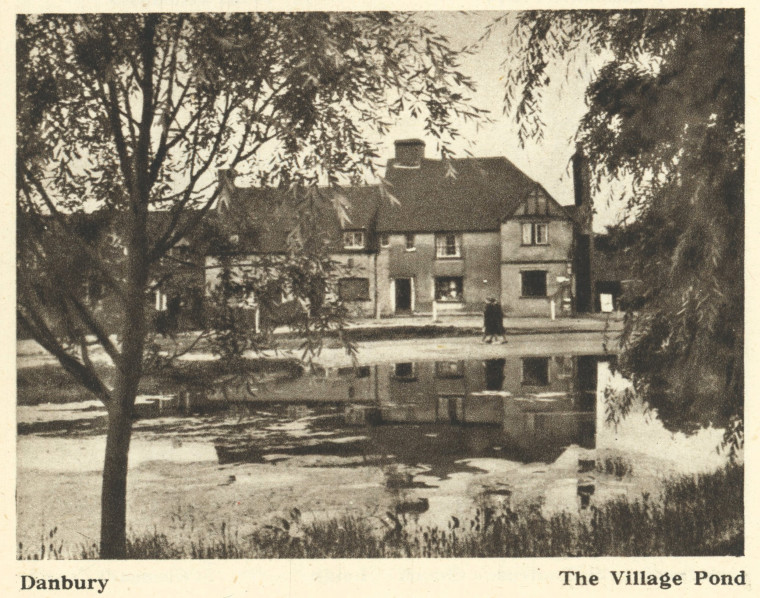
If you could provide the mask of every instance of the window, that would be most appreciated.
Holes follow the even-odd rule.
[[[345,249],[363,249],[365,245],[365,241],[364,232],[360,231],[347,231],[343,233],[343,244]]]
[[[370,377],[371,369],[370,371],[370,366],[360,366],[356,367],[352,366],[342,367],[337,369],[337,374],[339,377],[360,378],[366,378]]]
[[[462,277],[437,277],[435,280],[435,300],[441,302],[463,302],[463,281]]]
[[[410,362],[405,362],[401,363],[396,363],[394,367],[394,378],[405,381],[411,381],[416,380],[415,370],[414,363]]]
[[[369,278],[353,278],[341,278],[338,282],[338,290],[340,299],[344,301],[367,301],[370,299],[369,286]]]
[[[176,245],[169,251],[169,255],[177,259],[184,260],[188,258],[190,253],[190,249],[188,245],[185,244],[181,245]]]
[[[459,235],[453,234],[438,234],[435,239],[436,245],[436,258],[457,258],[461,257],[461,239]]]
[[[521,271],[522,285],[522,297],[545,297],[547,293],[546,277],[547,275],[546,271]]]
[[[405,242],[406,250],[409,251],[414,251],[415,249],[415,235],[413,234],[406,234],[405,238]]]
[[[522,359],[522,384],[528,386],[547,386],[549,382],[549,357],[527,357]]]
[[[529,215],[540,215],[544,216],[549,214],[549,204],[546,195],[539,190],[533,190],[527,198],[525,206],[525,213]]]
[[[448,379],[464,378],[464,361],[440,361],[435,363],[435,375],[437,378]]]
[[[531,223],[522,223],[522,245],[548,245],[548,223]]]
[[[389,234],[385,233],[384,233],[380,235],[380,243],[381,247],[388,247],[390,244],[390,239]]]

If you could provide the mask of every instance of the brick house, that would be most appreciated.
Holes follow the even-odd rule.
[[[586,231],[579,206],[585,194],[576,184],[576,207],[562,207],[540,184],[532,180],[504,157],[433,160],[425,158],[422,140],[397,140],[395,157],[389,160],[382,185],[348,187],[310,214],[334,260],[352,271],[338,282],[339,293],[357,316],[384,317],[415,313],[480,312],[489,297],[498,297],[506,314],[525,316],[550,316],[552,301],[558,315],[570,314],[579,288],[573,272],[584,267],[575,250]],[[289,193],[271,188],[237,187],[228,173],[222,172],[223,188],[217,210],[218,220],[226,222],[244,263],[254,263],[257,255],[283,252],[294,220]],[[210,255],[206,259],[206,284],[213,286],[219,274],[217,257]]]

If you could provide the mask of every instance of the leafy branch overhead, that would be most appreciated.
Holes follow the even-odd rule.
[[[102,399],[110,411],[102,494],[101,555],[109,559],[125,555],[127,457],[131,432],[131,416],[146,356],[151,360],[149,300],[170,275],[169,254],[206,221],[225,187],[217,173],[232,170],[250,176],[258,185],[288,189],[295,198],[308,198],[315,185],[335,186],[362,179],[377,169],[378,152],[373,139],[383,136],[399,115],[410,113],[424,122],[426,132],[438,139],[443,156],[458,133],[456,123],[481,117],[482,111],[471,106],[472,81],[458,71],[458,54],[448,47],[447,40],[406,13],[308,13],[19,15],[17,19],[17,311],[19,323],[84,386]],[[343,324],[340,306],[303,297],[311,312],[299,332],[306,336],[305,350],[320,349],[314,335]],[[306,294],[331,265],[318,254],[309,258],[307,243],[292,243],[286,271],[293,279],[293,268],[308,268],[300,288]],[[103,382],[93,364],[96,349],[116,367],[113,388]],[[307,215],[310,201],[297,201]],[[302,230],[292,238],[309,239]]]
[[[565,64],[565,78],[574,73],[587,79],[586,100],[588,108],[579,125],[576,139],[589,162],[597,188],[613,178],[628,182],[627,221],[610,231],[631,269],[630,305],[621,361],[623,372],[632,376],[640,393],[649,399],[665,420],[694,419],[704,424],[734,420],[733,431],[743,419],[744,233],[744,13],[740,10],[687,10],[571,11],[522,12],[514,20],[504,109],[519,122],[522,142],[541,137],[542,96],[556,81],[556,66]],[[503,18],[490,27],[501,27],[509,19]]]
[[[72,15],[18,16],[18,89],[19,207],[24,217],[44,217],[44,238],[62,240],[103,277],[113,292],[124,293],[123,283],[108,260],[101,260],[102,250],[70,232],[67,219],[72,212],[100,210],[115,217],[133,209],[135,198],[148,210],[163,210],[172,215],[159,230],[149,232],[147,258],[152,265],[200,222],[218,197],[217,169],[222,167],[248,173],[260,184],[282,186],[334,185],[375,173],[378,154],[370,133],[386,133],[397,117],[409,111],[424,120],[426,131],[442,140],[442,150],[457,134],[455,123],[482,115],[468,100],[474,82],[457,70],[457,54],[447,47],[446,39],[403,13],[257,13],[226,15]],[[51,287],[61,286],[67,273],[49,271]],[[37,254],[49,255],[35,241]]]

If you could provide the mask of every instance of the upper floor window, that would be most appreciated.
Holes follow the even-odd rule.
[[[380,235],[380,243],[381,247],[388,247],[390,244],[390,238],[389,234],[385,233],[384,233]]]
[[[529,222],[529,223],[522,223],[522,245],[546,245],[549,243],[548,238],[548,223]]]
[[[532,215],[540,215],[544,216],[549,215],[549,203],[545,194],[539,190],[535,190],[530,193],[526,199],[525,206],[525,214]]]
[[[451,233],[441,234],[436,235],[436,257],[441,258],[457,258],[461,257],[461,236]]]
[[[345,249],[363,249],[365,246],[365,237],[364,232],[360,231],[347,231],[343,233],[343,244]]]
[[[180,242],[176,244],[173,248],[169,250],[168,254],[172,257],[182,260],[187,259],[190,255],[190,248],[188,244]]]
[[[415,235],[413,234],[406,234],[405,237],[405,247],[407,251],[411,251],[415,250]]]

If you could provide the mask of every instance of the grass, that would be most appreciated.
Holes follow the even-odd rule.
[[[351,515],[303,524],[297,508],[274,524],[259,526],[254,534],[241,538],[224,524],[209,537],[198,537],[188,543],[175,543],[159,531],[129,538],[128,559],[221,558],[367,558],[390,557],[541,557],[568,556],[695,556],[742,555],[744,551],[744,470],[742,465],[730,465],[713,473],[676,478],[665,482],[661,494],[655,499],[646,495],[636,500],[617,499],[578,513],[565,512],[545,518],[539,502],[515,507],[481,507],[472,519],[461,522],[453,516],[446,528],[416,526],[414,519],[388,512],[383,518]],[[52,533],[41,542],[41,550],[19,547],[18,558],[97,558],[97,546],[80,547],[67,555]]]

